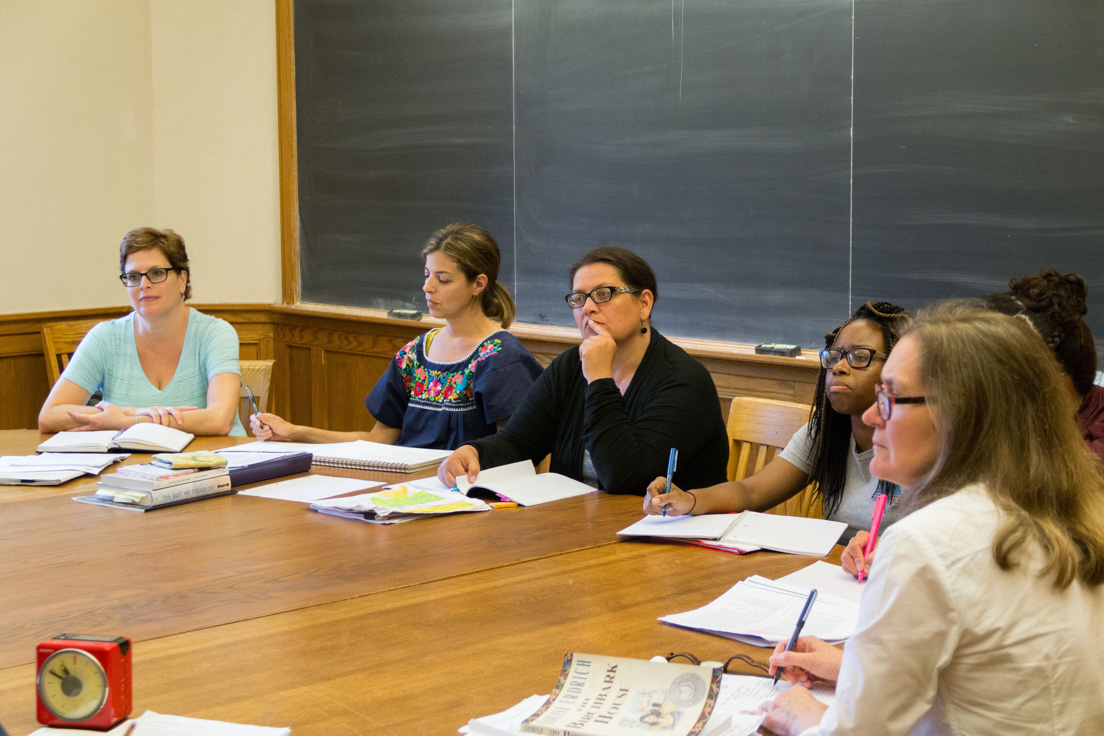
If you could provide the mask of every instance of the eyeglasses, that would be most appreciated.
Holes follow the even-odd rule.
[[[822,367],[826,369],[831,369],[844,357],[850,367],[859,369],[868,367],[875,356],[885,359],[887,355],[869,348],[853,348],[845,352],[838,349],[822,349],[819,354]]]
[[[174,268],[154,268],[144,272],[128,272],[124,273],[119,276],[121,282],[127,287],[138,287],[141,283],[142,277],[144,277],[152,284],[164,282],[167,279],[170,272],[176,272],[180,269]]]
[[[927,403],[927,397],[923,396],[911,397],[900,397],[889,394],[883,384],[879,384],[876,388],[876,404],[879,415],[883,421],[889,421],[892,415],[893,407],[897,404],[922,404]]]
[[[735,661],[739,661],[764,672],[769,672],[769,666],[756,661],[747,655],[738,654],[731,657],[723,663],[723,671],[728,672],[731,664]],[[692,653],[684,652],[680,653],[669,653],[663,657],[669,662],[675,659],[683,658],[694,665],[702,666],[702,661]]]
[[[626,287],[602,286],[594,289],[589,292],[573,292],[565,296],[566,302],[574,309],[580,308],[584,306],[588,297],[596,304],[609,302],[613,297],[615,293],[637,293],[641,290]]]

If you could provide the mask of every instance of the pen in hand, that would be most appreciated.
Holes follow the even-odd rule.
[[[676,469],[678,453],[677,448],[672,447],[669,454],[669,458],[666,476],[665,494],[669,496],[671,490],[671,486],[673,473]],[[667,516],[667,504],[665,503],[662,510],[662,516]]]
[[[248,385],[244,385],[244,387],[254,415],[258,417],[258,422],[263,430],[268,428],[259,420],[259,410],[254,398],[252,391]]]
[[[810,592],[785,651],[793,651],[800,636],[800,634],[807,620],[817,596],[817,589],[812,589]],[[783,668],[779,666],[774,676],[773,683],[777,684],[782,673]]]
[[[865,558],[869,556],[874,550],[876,543],[880,525],[888,498],[888,494],[883,492],[879,496],[876,502],[872,518],[870,531],[863,554],[865,563]],[[858,577],[858,582],[862,583],[867,572],[864,570],[860,570]]]

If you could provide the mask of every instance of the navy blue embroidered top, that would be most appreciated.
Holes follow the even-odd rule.
[[[401,428],[399,445],[451,450],[496,432],[496,422],[510,417],[542,370],[541,366],[524,346],[506,330],[500,330],[487,337],[463,359],[449,364],[437,363],[427,358],[425,352],[427,334],[423,334],[400,349],[365,401],[366,408],[379,421],[388,426]]]

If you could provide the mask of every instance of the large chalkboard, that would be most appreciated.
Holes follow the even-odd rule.
[[[647,257],[660,277],[655,322],[666,334],[750,343],[772,340],[818,346],[823,335],[866,299],[885,299],[913,308],[935,299],[1003,290],[1008,277],[1048,267],[1081,272],[1090,283],[1090,327],[1104,341],[1104,4],[1090,0],[926,0],[903,3],[826,0],[403,0],[350,2],[295,0],[295,44],[302,296],[305,301],[374,307],[422,306],[420,246],[431,231],[452,220],[476,221],[494,234],[504,253],[503,282],[515,293],[521,322],[568,325],[566,267],[598,244],[621,244]]]

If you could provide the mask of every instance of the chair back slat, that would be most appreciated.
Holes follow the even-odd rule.
[[[809,406],[791,402],[745,397],[737,397],[732,400],[727,426],[730,451],[728,480],[741,480],[757,472],[776,457],[795,432],[809,420]],[[823,506],[811,483],[797,495],[767,511],[766,513],[823,518]]]
[[[97,324],[105,320],[89,319],[44,324],[41,329],[44,356],[49,387],[52,388],[68,365],[70,358],[86,334]]]

